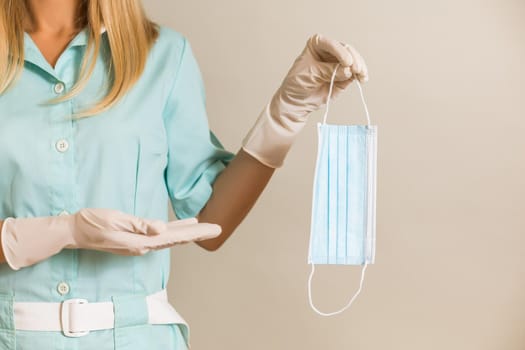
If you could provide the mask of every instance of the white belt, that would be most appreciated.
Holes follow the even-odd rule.
[[[15,329],[24,330],[55,331],[62,331],[66,336],[75,337],[86,335],[92,330],[114,329],[114,306],[112,301],[102,302],[89,302],[85,299],[74,298],[58,302],[13,302]],[[187,326],[186,322],[171,305],[168,301],[165,288],[158,292],[146,296],[148,312],[148,323],[155,324],[181,323]]]

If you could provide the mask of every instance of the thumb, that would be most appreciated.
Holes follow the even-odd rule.
[[[151,235],[156,235],[166,231],[167,227],[167,223],[162,220],[150,220],[146,221],[146,233],[144,234]]]
[[[151,219],[146,219],[130,215],[129,218],[129,223],[131,226],[131,231],[135,233],[147,235],[156,235],[161,233],[167,229],[167,225],[164,221],[155,219],[149,220]]]

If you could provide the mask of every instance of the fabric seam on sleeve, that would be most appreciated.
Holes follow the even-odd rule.
[[[184,36],[183,38],[183,44],[181,52],[178,66],[175,73],[175,77],[174,77],[168,92],[166,101],[163,107],[162,112],[163,120],[165,117],[165,113],[167,106],[169,102],[169,98],[172,94],[176,84],[178,80],[179,74],[182,68],[186,54],[187,42],[188,41]]]

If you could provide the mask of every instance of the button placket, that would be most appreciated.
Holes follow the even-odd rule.
[[[47,112],[49,120],[49,164],[48,168],[51,191],[50,192],[50,211],[56,215],[68,215],[76,208],[75,196],[76,196],[74,155],[75,143],[74,122],[69,118],[73,112],[72,99],[49,105]],[[74,249],[63,249],[57,258],[52,261],[52,271],[49,276],[54,285],[53,289],[57,296],[64,298],[71,294],[78,272],[78,251]],[[72,54],[74,50],[65,50],[54,68],[54,80],[49,84],[48,93],[50,98],[60,97],[68,92],[73,85],[75,79],[74,74],[77,68],[77,64]]]

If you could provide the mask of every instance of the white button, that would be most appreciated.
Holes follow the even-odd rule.
[[[63,92],[65,87],[64,83],[60,82],[59,82],[54,85],[54,89],[55,93],[59,94]]]
[[[65,152],[68,148],[69,146],[67,140],[63,139],[61,139],[56,142],[56,149],[61,152]]]
[[[65,210],[61,211],[58,215],[61,216],[65,215],[69,215],[69,212]]]
[[[60,282],[57,287],[58,292],[62,295],[67,294],[69,291],[70,290],[69,285],[65,282]]]

